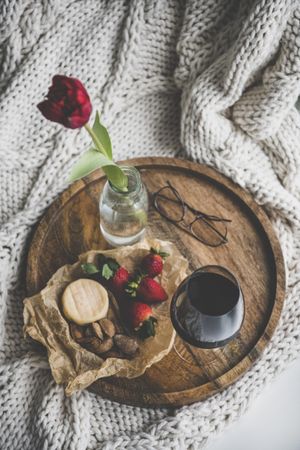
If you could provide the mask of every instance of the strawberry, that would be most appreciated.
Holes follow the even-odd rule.
[[[137,296],[147,302],[152,302],[159,303],[164,301],[167,300],[168,296],[166,292],[162,286],[156,281],[150,277],[144,277],[141,281],[137,290]]]
[[[159,303],[167,300],[168,296],[166,292],[162,286],[158,282],[152,278],[148,276],[141,278],[140,276],[135,280],[128,283],[126,291],[133,297],[135,297],[145,302],[154,303]]]
[[[140,302],[132,302],[131,306],[128,312],[129,314],[129,318],[132,328],[137,331],[138,335],[141,339],[145,339],[151,336],[155,336],[155,323],[157,322],[156,318],[152,316],[152,308],[148,305],[144,303]]]
[[[152,248],[151,247],[150,253],[146,255],[143,259],[141,263],[141,268],[144,273],[153,278],[158,275],[162,273],[163,268],[164,260],[168,255],[168,253],[164,252],[160,252],[159,250]]]
[[[125,268],[120,266],[115,272],[109,283],[110,286],[112,291],[118,294],[122,293],[124,290],[126,286],[129,281],[129,273]]]

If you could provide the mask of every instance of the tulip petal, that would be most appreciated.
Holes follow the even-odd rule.
[[[87,96],[83,91],[79,90],[77,91],[76,92],[76,99],[79,104],[85,104],[87,100]]]
[[[49,120],[52,121],[56,122],[61,123],[65,120],[65,116],[61,108],[56,104],[48,100],[45,100],[37,105],[38,108],[44,117]]]
[[[71,80],[72,80],[71,78],[64,75],[54,75],[52,79],[52,86],[57,87],[62,86],[66,88],[72,88],[73,84]]]
[[[63,86],[50,86],[50,87],[47,94],[47,98],[50,100],[55,101],[59,101],[66,97],[67,91],[67,89]]]
[[[68,117],[67,121],[68,125],[64,125],[67,127],[73,129],[79,128],[86,124],[88,120],[83,120],[83,118],[81,115],[77,115],[77,116],[72,114],[72,115]]]

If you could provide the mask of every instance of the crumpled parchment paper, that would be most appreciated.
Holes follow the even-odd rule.
[[[53,377],[58,384],[64,384],[66,395],[70,395],[74,392],[85,388],[98,379],[114,375],[121,377],[133,378],[142,375],[148,367],[162,359],[172,348],[176,336],[169,315],[170,302],[173,294],[179,284],[185,277],[188,266],[188,262],[180,253],[174,244],[156,239],[146,239],[136,244],[111,250],[99,251],[93,250],[79,256],[79,261],[73,265],[66,265],[60,268],[51,278],[44,289],[36,295],[24,300],[24,333],[29,335],[47,348],[49,362]],[[60,309],[61,298],[64,290],[69,283],[84,276],[80,266],[84,262],[94,262],[96,254],[104,254],[114,258],[131,272],[138,267],[139,262],[152,246],[170,254],[165,261],[163,273],[160,277],[160,281],[168,294],[168,300],[154,308],[154,315],[158,320],[155,336],[139,342],[140,347],[138,353],[133,359],[109,358],[105,360],[80,346],[71,337],[68,323],[63,316]],[[110,305],[108,317],[119,323],[120,317],[116,300],[110,298]]]

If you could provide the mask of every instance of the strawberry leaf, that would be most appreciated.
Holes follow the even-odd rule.
[[[143,341],[144,340],[152,336],[155,336],[155,324],[157,321],[157,319],[153,317],[150,317],[149,319],[144,322],[137,332],[139,339],[140,337]]]
[[[109,264],[105,263],[107,264],[104,264],[102,269],[102,273],[103,279],[104,277],[107,281],[108,280],[113,277],[114,273],[114,271],[110,268]]]
[[[92,274],[99,273],[99,270],[95,264],[91,263],[83,263],[81,266],[82,270],[87,274]]]
[[[120,266],[117,261],[111,258],[107,260],[107,263],[112,271],[114,272],[118,271],[117,270]]]
[[[159,252],[159,255],[164,259],[169,256],[169,253],[165,252]]]
[[[156,248],[151,247],[150,252],[151,250],[151,253],[161,256],[164,259],[169,256],[169,253],[161,251],[158,249],[154,249]]]
[[[125,292],[129,293],[131,297],[135,297],[137,296],[137,292],[136,291],[138,287],[138,283],[136,281],[132,281],[128,283],[126,288],[125,291]]]

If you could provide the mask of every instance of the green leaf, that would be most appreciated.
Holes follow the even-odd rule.
[[[154,317],[150,317],[148,320],[143,323],[141,327],[137,330],[138,337],[144,340],[152,336],[155,336],[155,324],[157,321]]]
[[[108,131],[107,130],[100,122],[100,116],[97,110],[94,123],[92,128],[97,138],[100,142],[104,148],[109,158],[112,159],[112,146]]]
[[[146,226],[147,222],[147,213],[143,210],[137,210],[135,213],[135,217],[139,220],[141,225]]]
[[[95,149],[91,148],[81,156],[79,160],[72,168],[71,173],[69,177],[69,181],[72,182],[83,177],[87,175],[98,168],[102,168],[110,182],[119,190],[125,192],[127,191],[128,180],[126,175],[123,173],[122,169],[118,166],[111,160]]]
[[[117,271],[120,266],[118,262],[112,258],[108,258],[107,263],[109,265],[110,269],[114,271],[115,272]]]
[[[159,255],[164,259],[168,257],[169,255],[169,253],[165,252],[160,252]]]
[[[91,263],[85,263],[81,265],[82,270],[86,273],[88,274],[92,274],[99,273],[99,270],[95,264]]]
[[[130,294],[131,297],[136,297],[137,295],[136,291],[138,287],[139,286],[137,282],[133,281],[132,281],[128,283],[126,288],[125,291]]]
[[[111,161],[109,165],[101,166],[111,184],[118,190],[122,192],[127,192],[128,190],[128,179],[120,167]]]
[[[114,274],[113,270],[110,268],[108,264],[104,264],[102,270],[102,276],[107,280],[109,280]]]
[[[169,256],[169,253],[161,251],[158,249],[154,249],[156,248],[151,247],[150,252],[151,250],[151,253],[161,256],[164,259]]]
[[[102,267],[102,276],[107,280],[108,280],[113,277],[120,266],[118,262],[115,259],[111,258],[105,258],[105,262]]]

